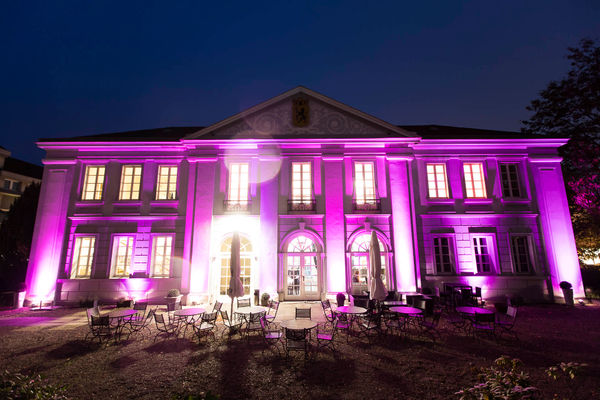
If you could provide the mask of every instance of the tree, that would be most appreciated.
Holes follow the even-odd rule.
[[[40,184],[31,184],[26,188],[21,196],[13,203],[0,228],[0,280],[3,290],[17,290],[20,283],[24,282],[25,278],[32,239],[40,188]]]
[[[532,101],[527,110],[534,112],[529,120],[523,121],[522,133],[541,134],[558,137],[570,137],[569,142],[558,151],[564,159],[562,163],[577,245],[580,256],[586,256],[600,249],[600,47],[592,39],[582,39],[577,47],[567,49],[571,67],[565,79],[550,82],[545,90],[540,92],[540,97]]]

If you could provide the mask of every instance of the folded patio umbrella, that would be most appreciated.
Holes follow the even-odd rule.
[[[230,266],[231,276],[228,291],[228,293],[231,298],[231,318],[233,315],[233,306],[234,298],[243,296],[244,290],[240,277],[241,262],[240,261],[240,240],[238,232],[234,232],[231,245],[231,253]]]
[[[378,238],[374,230],[372,231],[369,252],[369,259],[370,263],[369,274],[369,296],[371,300],[384,300],[387,296],[387,290],[381,278],[381,258]]]

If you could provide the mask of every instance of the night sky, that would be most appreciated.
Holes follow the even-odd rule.
[[[393,1],[279,2],[267,5],[257,2],[214,2],[4,1],[0,18],[0,85],[0,145],[12,151],[14,156],[39,164],[44,152],[35,149],[35,140],[41,137],[60,137],[169,126],[209,125],[300,84],[394,124],[435,124],[518,131],[521,120],[529,117],[525,107],[550,80],[562,78],[568,69],[565,48],[576,45],[582,37],[600,38],[600,1],[541,1],[502,2],[478,1],[403,2]]]

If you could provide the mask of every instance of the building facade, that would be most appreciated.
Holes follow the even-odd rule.
[[[11,206],[21,195],[27,186],[33,183],[41,183],[42,174],[43,170],[41,166],[36,165],[11,157],[11,152],[0,146],[0,224],[11,207]]]
[[[27,278],[27,299],[73,302],[88,298],[114,300],[119,298],[160,299],[172,288],[180,289],[190,303],[227,296],[231,236],[236,230],[241,236],[242,281],[247,295],[258,289],[282,300],[312,300],[340,292],[357,293],[367,288],[369,234],[374,230],[379,238],[386,288],[406,292],[442,286],[443,282],[462,282],[482,287],[484,299],[515,295],[534,300],[561,298],[560,281],[572,282],[576,297],[584,294],[557,148],[567,142],[563,139],[524,136],[514,133],[431,126],[397,127],[300,86],[207,128],[171,128],[39,141],[39,146],[47,152],[41,194]]]

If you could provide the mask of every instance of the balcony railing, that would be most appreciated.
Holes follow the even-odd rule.
[[[224,200],[223,204],[223,208],[225,212],[246,212],[250,211],[251,201],[249,200]]]
[[[365,199],[359,204],[355,198],[353,201],[353,212],[378,212],[381,210],[381,206],[380,199]]]
[[[297,212],[314,212],[316,209],[316,202],[313,198],[309,200],[288,200],[288,211]]]

